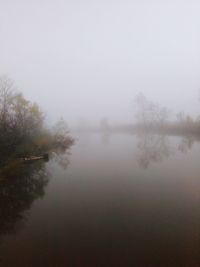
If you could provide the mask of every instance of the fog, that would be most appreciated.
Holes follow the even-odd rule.
[[[147,97],[163,106],[170,108],[174,113],[184,111],[194,116],[200,113],[199,91],[200,85],[200,33],[200,19],[199,14],[200,2],[196,0],[178,1],[118,0],[114,1],[110,0],[92,1],[68,0],[39,0],[0,0],[0,74],[6,74],[15,81],[15,85],[29,99],[38,103],[48,115],[48,120],[53,121],[62,116],[71,125],[75,125],[80,118],[85,118],[93,123],[98,123],[101,118],[107,116],[111,122],[131,122],[134,118],[134,97],[139,92],[143,92]]]

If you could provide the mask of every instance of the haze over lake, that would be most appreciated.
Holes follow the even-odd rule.
[[[31,195],[31,191],[27,192],[27,198],[23,199],[20,191],[14,194],[19,187],[19,183],[12,185],[12,181],[0,190],[0,197],[7,209],[3,213],[5,217],[0,227],[0,238],[1,260],[2,266],[128,266],[198,266],[200,262],[199,255],[199,243],[198,239],[200,232],[199,226],[200,222],[199,193],[200,188],[198,159],[200,155],[200,142],[175,137],[145,136],[134,136],[122,134],[108,137],[97,134],[79,136],[79,140],[72,149],[70,155],[52,160],[45,166],[46,179],[48,183],[39,185],[34,200],[29,207],[21,211],[19,203],[27,202]],[[13,218],[9,218],[14,206],[18,210],[19,214]],[[27,180],[23,180],[21,186],[29,188]],[[43,190],[42,196],[38,193]],[[5,200],[5,191],[8,195]]]
[[[200,267],[200,261],[200,166],[199,162],[200,154],[200,2],[196,0],[115,0],[28,0],[0,0],[0,207],[0,267],[178,267]]]
[[[200,4],[198,0],[142,1],[119,0],[97,1],[77,1],[52,0],[48,1],[2,0],[0,4],[0,31],[1,35],[0,52],[0,73],[9,75],[15,82],[17,87],[24,93],[26,97],[40,104],[48,115],[49,120],[55,120],[62,115],[71,126],[76,126],[80,118],[84,117],[92,124],[98,123],[101,118],[106,116],[115,123],[129,122],[134,120],[134,106],[133,102],[136,94],[141,91],[152,100],[170,108],[176,115],[180,110],[195,116],[199,114],[199,98],[200,80],[199,74],[200,64],[200,47],[199,29],[200,25],[199,12]]]

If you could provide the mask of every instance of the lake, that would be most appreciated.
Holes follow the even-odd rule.
[[[113,266],[160,267],[200,266],[200,142],[191,138],[187,138],[152,135],[132,135],[120,133],[114,135],[94,133],[75,134],[76,142],[69,152],[64,155],[55,154],[48,163],[44,163],[37,168],[32,164],[31,176],[18,177],[16,181],[8,181],[0,188],[0,267],[30,267],[37,266],[68,267]]]

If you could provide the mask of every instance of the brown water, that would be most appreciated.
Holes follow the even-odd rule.
[[[119,134],[113,136],[96,134],[79,136],[77,141],[71,150],[71,155],[56,156],[41,169],[37,169],[30,178],[23,178],[16,181],[8,181],[0,191],[0,267],[21,267],[44,266],[60,267],[67,266],[72,267],[115,266],[158,267],[200,266],[200,143],[187,138],[150,136],[135,136]]]

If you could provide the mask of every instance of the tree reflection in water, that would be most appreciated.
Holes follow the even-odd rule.
[[[25,211],[29,210],[32,204],[35,199],[43,197],[45,193],[44,189],[48,182],[48,176],[46,171],[44,162],[36,162],[38,163],[23,165],[16,164],[14,170],[9,170],[8,174],[4,173],[4,177],[1,179],[0,186],[0,236],[6,234],[15,233],[25,219]]]
[[[68,166],[70,163],[69,156],[71,155],[71,151],[70,150],[60,149],[56,149],[55,151],[51,153],[51,157],[50,155],[51,160],[55,161],[59,166],[65,170],[66,170]]]
[[[191,151],[194,141],[194,140],[191,136],[186,137],[182,137],[180,142],[179,142],[178,146],[173,146],[168,136],[164,135],[159,135],[151,134],[147,133],[149,134],[140,134],[138,137],[138,142],[137,146],[138,150],[137,155],[137,161],[140,167],[144,169],[147,169],[150,165],[152,163],[157,163],[161,162],[165,159],[168,158],[173,155],[178,151],[182,153],[187,153],[190,149]]]
[[[194,139],[194,138],[189,136],[187,137],[183,137],[181,140],[181,141],[178,146],[178,150],[183,153],[187,153],[190,149],[191,150],[195,140]]]
[[[38,161],[31,164],[23,164],[19,162],[12,161],[8,165],[4,170],[0,172],[0,236],[7,234],[12,234],[17,232],[23,224],[26,219],[26,211],[28,211],[33,203],[35,199],[42,198],[45,194],[45,188],[48,184],[50,175],[47,171],[46,165],[44,161]],[[69,158],[68,160],[69,153],[65,153],[60,151],[56,156],[52,156],[61,167],[66,169],[69,163]]]

